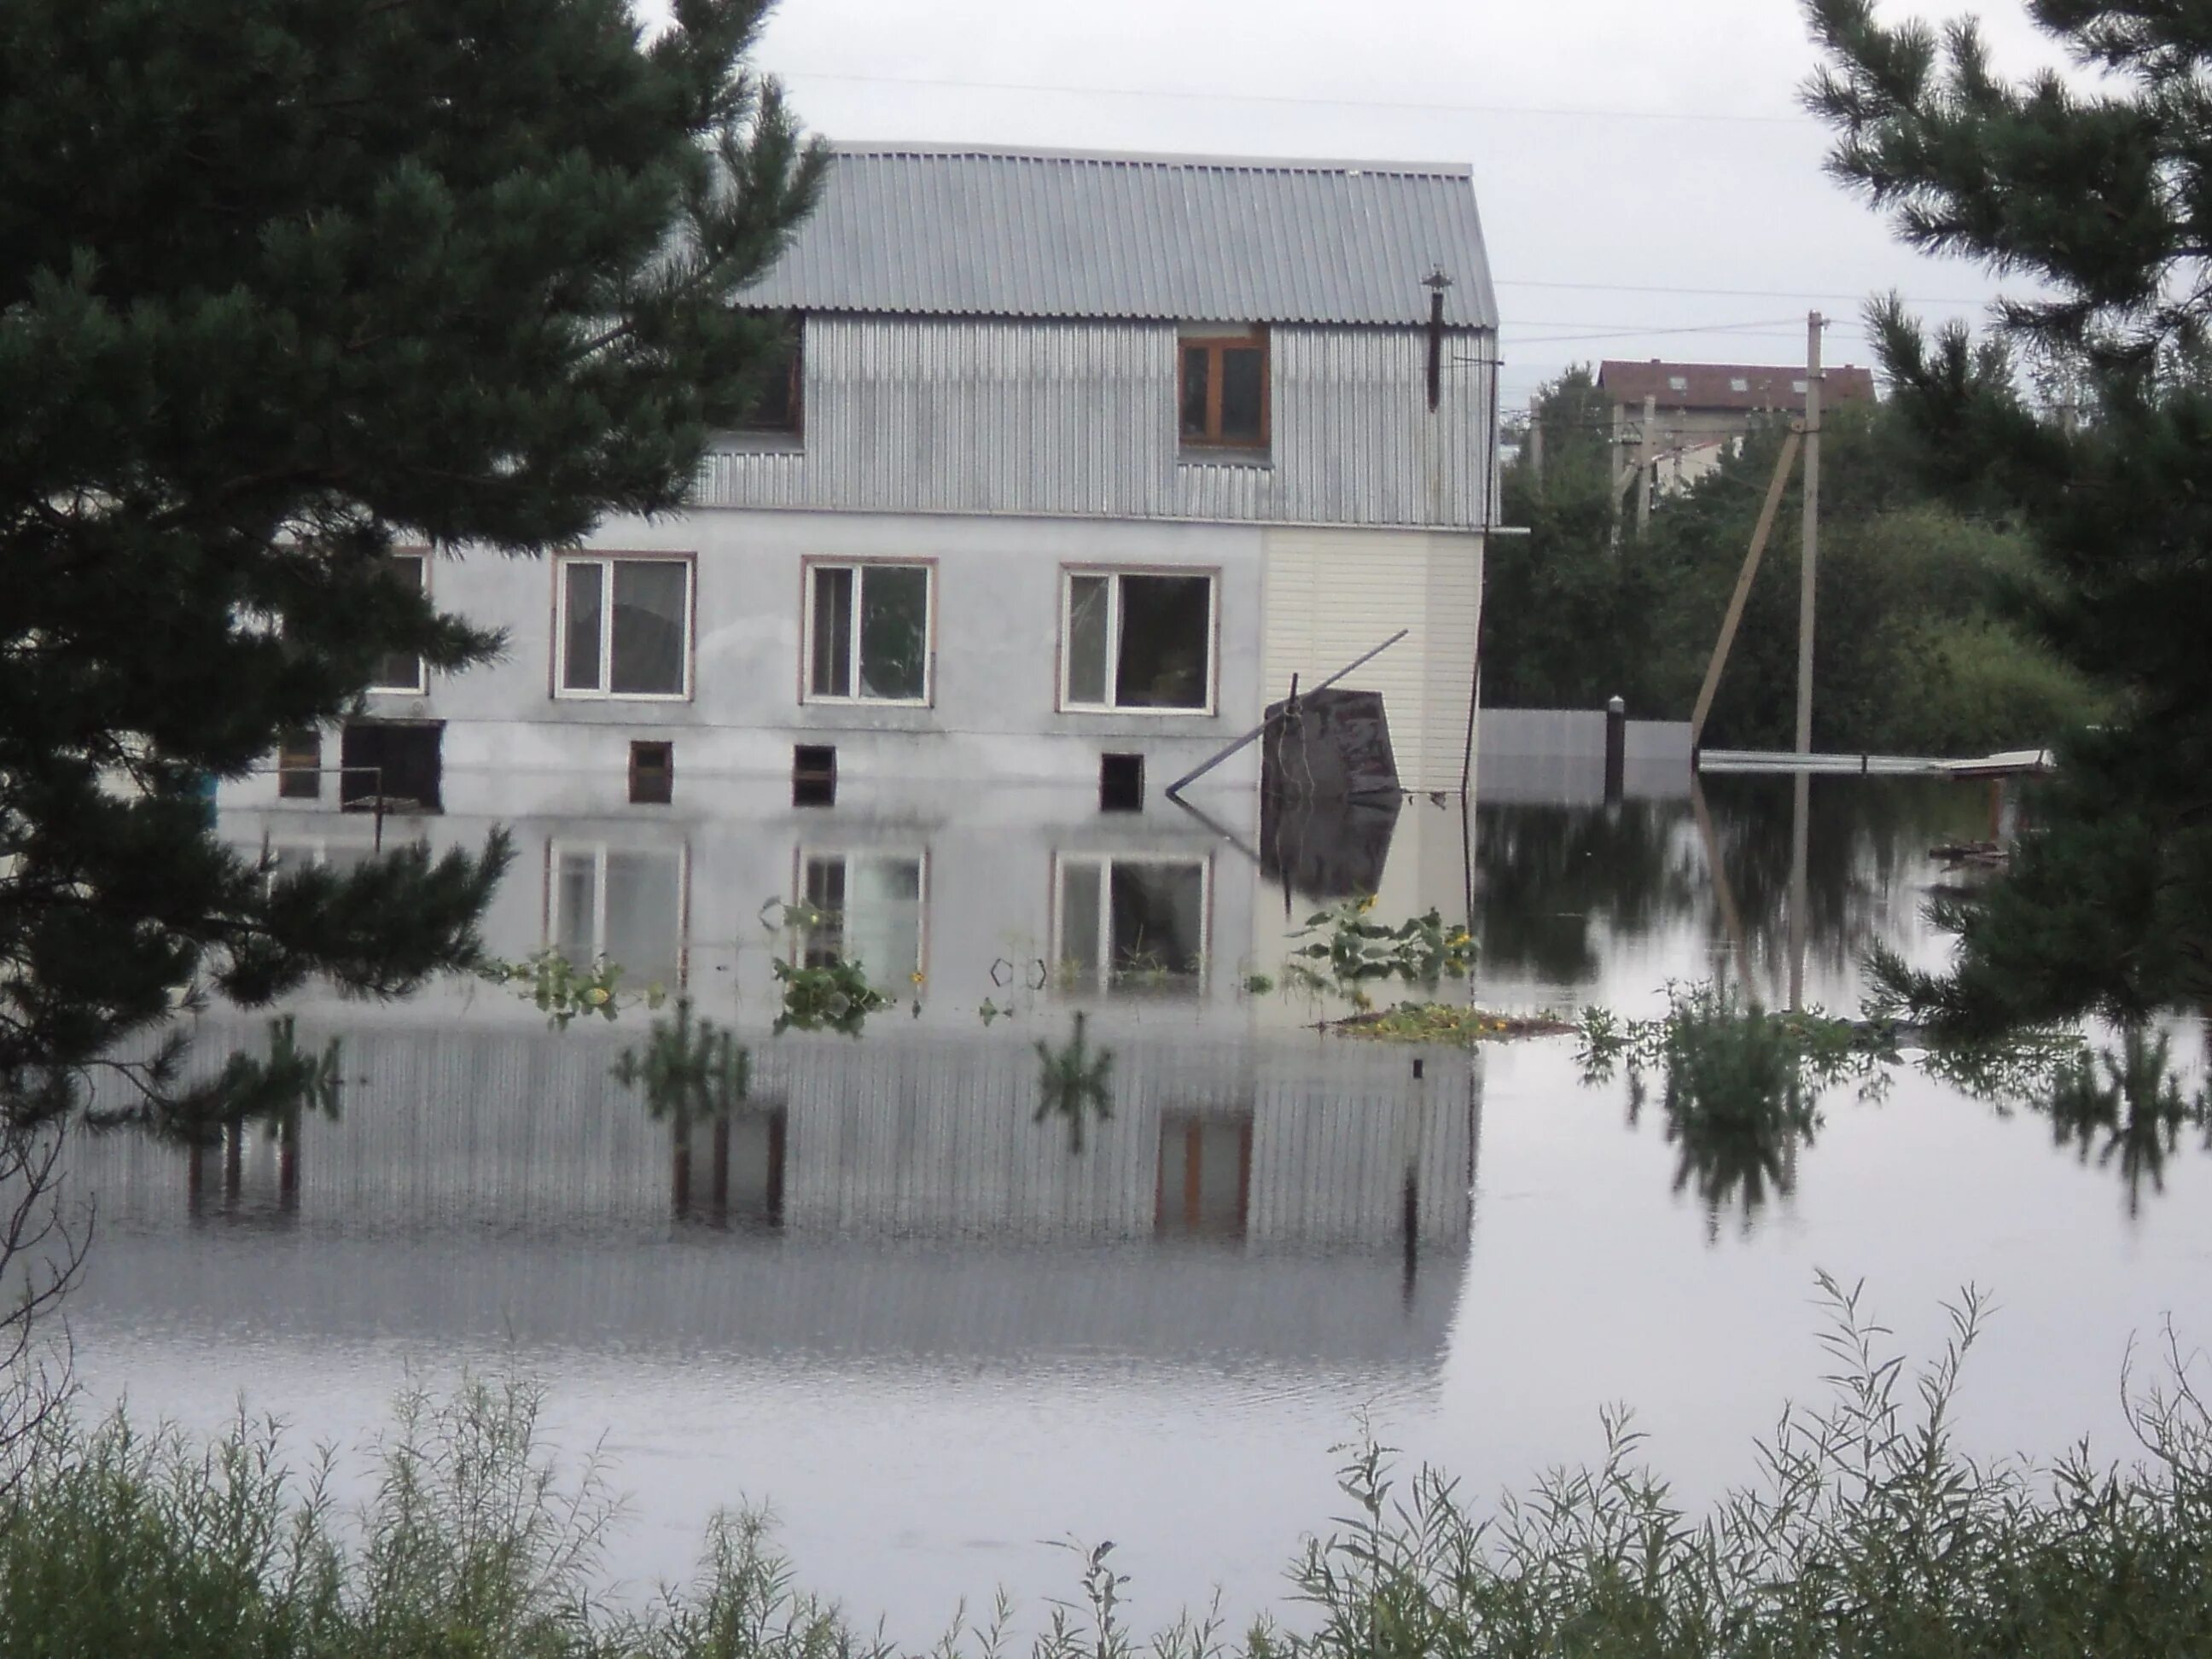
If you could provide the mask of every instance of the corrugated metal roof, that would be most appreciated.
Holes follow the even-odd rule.
[[[822,202],[783,258],[744,297],[750,304],[811,310],[981,316],[1152,319],[1200,322],[1409,324],[1426,321],[1430,299],[1423,280],[1439,269],[1452,279],[1444,313],[1451,326],[1496,327],[1497,311],[1469,167],[1447,164],[1238,159],[881,143],[837,144]]]
[[[1655,397],[1660,407],[1745,410],[1804,410],[1806,399],[1804,368],[1607,360],[1601,364],[1597,384],[1616,403],[1640,405],[1646,395]],[[1824,399],[1827,404],[1873,401],[1876,392],[1871,370],[1848,365],[1826,368],[1823,377]]]

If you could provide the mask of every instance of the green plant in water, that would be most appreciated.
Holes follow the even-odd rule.
[[[1041,1063],[1039,1101],[1032,1122],[1041,1123],[1055,1113],[1067,1120],[1070,1152],[1079,1155],[1084,1150],[1085,1116],[1093,1115],[1103,1122],[1112,1119],[1111,1079],[1114,1055],[1110,1049],[1091,1050],[1086,1042],[1086,1016],[1079,1011],[1074,1016],[1071,1040],[1057,1051],[1042,1040],[1034,1044]]]
[[[690,998],[678,998],[672,1018],[653,1020],[644,1047],[626,1048],[611,1073],[627,1087],[642,1087],[649,1115],[656,1120],[726,1117],[750,1097],[750,1051],[738,1042],[734,1032],[704,1017],[695,1021]]]
[[[1649,1097],[1645,1071],[1658,1071],[1666,1138],[1679,1152],[1674,1190],[1695,1189],[1716,1231],[1722,1210],[1737,1204],[1747,1224],[1771,1192],[1794,1191],[1797,1152],[1810,1145],[1821,1123],[1816,1103],[1824,1088],[1847,1077],[1860,1077],[1877,1088],[1876,1064],[1893,1052],[1882,1036],[1814,1011],[1775,1013],[1709,985],[1669,985],[1668,1013],[1657,1021],[1622,1022],[1603,1011],[1588,1010],[1583,1019],[1582,1060],[1587,1081],[1604,1081],[1624,1060],[1629,1072],[1629,1121],[1638,1122]]]
[[[1316,989],[1356,989],[1363,981],[1395,977],[1408,983],[1433,987],[1443,977],[1463,978],[1473,968],[1475,945],[1466,926],[1446,926],[1435,908],[1392,927],[1369,920],[1376,901],[1372,896],[1347,901],[1313,915],[1291,937],[1296,947],[1284,970],[1288,981]]]
[[[2165,1164],[2176,1148],[2181,1128],[2212,1127],[2212,1094],[2185,1095],[2179,1074],[2170,1066],[2171,1041],[2166,1034],[2130,1027],[2118,1050],[2080,1051],[2059,1068],[2039,1104],[2051,1118],[2054,1139],[2059,1145],[2076,1146],[2084,1163],[2094,1153],[2100,1167],[2117,1166],[2127,1188],[2130,1213],[2139,1212],[2142,1184],[2148,1182],[2154,1192],[2163,1192]]]
[[[665,1000],[665,987],[654,982],[640,995],[624,997],[619,987],[625,969],[601,955],[583,966],[573,962],[558,950],[549,946],[519,960],[492,959],[476,969],[479,979],[512,990],[547,1014],[552,1028],[563,1030],[579,1016],[596,1016],[612,1022],[625,1006],[642,1005],[657,1010]]]
[[[895,999],[869,984],[862,964],[834,951],[809,951],[805,947],[809,935],[835,922],[836,917],[810,905],[771,899],[763,905],[760,919],[771,934],[786,931],[794,937],[791,957],[774,957],[771,969],[781,989],[782,1010],[772,1027],[775,1036],[790,1030],[829,1030],[859,1036],[869,1015],[891,1006]]]

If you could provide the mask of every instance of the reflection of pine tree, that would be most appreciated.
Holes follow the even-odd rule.
[[[2202,1095],[2192,1100],[2183,1094],[2179,1077],[2170,1068],[2170,1039],[2165,1035],[2130,1029],[2119,1049],[2081,1054],[2059,1072],[2045,1103],[2057,1144],[2076,1146],[2085,1163],[2094,1151],[2100,1168],[2117,1165],[2127,1188],[2130,1214],[2139,1212],[2142,1185],[2148,1180],[2154,1192],[2162,1192],[2165,1163],[2175,1150],[2182,1127],[2204,1124],[2212,1115],[2212,1103]]]
[[[1057,1051],[1042,1040],[1035,1044],[1041,1063],[1039,1101],[1032,1122],[1041,1123],[1054,1113],[1067,1119],[1070,1152],[1079,1155],[1084,1150],[1085,1114],[1094,1114],[1101,1122],[1111,1120],[1111,1076],[1114,1057],[1110,1049],[1091,1050],[1087,1046],[1085,1030],[1086,1016],[1079,1011],[1074,1015],[1072,1039]]]

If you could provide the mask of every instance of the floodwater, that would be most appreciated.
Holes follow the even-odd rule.
[[[1608,806],[1583,777],[1497,771],[1470,811],[1416,799],[1398,813],[1277,823],[1233,798],[1109,817],[1074,795],[954,793],[805,811],[743,792],[606,817],[516,805],[519,858],[489,924],[493,948],[518,957],[549,943],[683,988],[751,1051],[745,1102],[723,1126],[677,1123],[610,1073],[652,1018],[641,1006],[557,1030],[508,989],[472,983],[389,1006],[301,999],[301,1040],[343,1039],[339,1114],[197,1154],[113,1135],[82,1149],[76,1178],[100,1206],[95,1252],[70,1312],[80,1371],[95,1398],[215,1429],[246,1402],[357,1463],[398,1389],[477,1371],[542,1382],[554,1440],[574,1457],[597,1449],[630,1507],[605,1569],[631,1589],[686,1574],[709,1514],[740,1502],[769,1505],[800,1581],[917,1642],[1004,1586],[1033,1608],[1075,1588],[1067,1541],[1112,1540],[1140,1627],[1215,1594],[1236,1619],[1280,1601],[1292,1552],[1338,1511],[1334,1449],[1367,1431],[1488,1494],[1599,1451],[1601,1407],[1632,1403],[1657,1463],[1694,1498],[1752,1474],[1753,1443],[1789,1400],[1821,1397],[1816,1269],[1856,1281],[1909,1352],[1934,1352],[1947,1299],[1972,1282],[1999,1308],[1967,1376],[1968,1443],[2055,1455],[2083,1432],[2127,1455],[2118,1385],[2130,1340],[2212,1340],[2212,1164],[2188,1127],[2163,1158],[1902,1073],[1878,1099],[1843,1084],[1770,1182],[1705,1196],[1654,1109],[1632,1114],[1627,1081],[1585,1082],[1570,1037],[1457,1050],[1360,1043],[1312,1029],[1333,1006],[1278,988],[1293,930],[1324,901],[1375,890],[1376,917],[1474,913],[1477,1001],[1498,1009],[1656,1012],[1668,982],[1715,979],[1778,1005],[1790,987],[1791,782],[1662,779]],[[1802,974],[1805,999],[1849,1012],[1868,945],[1938,960],[1919,908],[1952,873],[1929,848],[1985,836],[2013,808],[1990,784],[1840,778],[1811,787]],[[772,1030],[777,957],[805,964],[810,948],[860,957],[897,996],[858,1034]],[[356,857],[371,831],[360,817],[276,812],[225,820],[225,832],[292,860]],[[1090,1102],[1044,1088],[1038,1043],[1062,1056],[1080,1030],[1077,1073],[1112,1058]],[[208,1015],[196,1033],[202,1063],[265,1042],[265,1018]],[[780,904],[836,912],[839,933],[793,935]],[[386,831],[471,842],[485,824],[439,818]],[[2181,1026],[2173,1059],[2196,1081],[2203,1032]]]

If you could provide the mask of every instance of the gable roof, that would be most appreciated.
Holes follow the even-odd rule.
[[[1639,405],[1648,394],[1666,408],[1753,410],[1803,410],[1806,399],[1803,367],[1669,363],[1653,359],[1650,362],[1607,361],[1601,364],[1597,385],[1614,403]],[[1872,402],[1876,392],[1871,370],[1848,365],[1826,368],[1823,377],[1825,403]]]
[[[1444,313],[1450,326],[1496,328],[1497,310],[1468,166],[1444,164],[1238,159],[897,143],[836,144],[822,201],[783,257],[744,296],[747,304],[811,310],[981,316],[1135,319],[1249,323],[1423,324],[1430,313],[1425,277],[1440,268],[1451,278]]]

